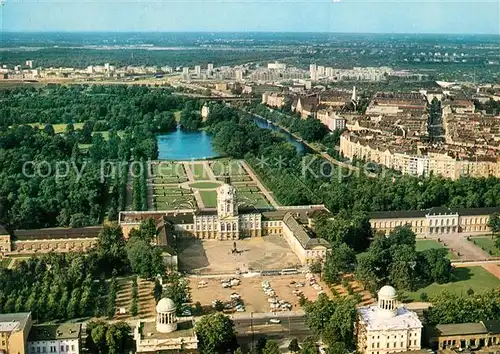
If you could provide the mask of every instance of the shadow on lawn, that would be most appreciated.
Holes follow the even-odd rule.
[[[454,282],[465,281],[471,279],[471,271],[469,268],[461,267],[459,268],[454,268],[451,275],[450,282]]]

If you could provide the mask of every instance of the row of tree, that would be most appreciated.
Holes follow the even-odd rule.
[[[6,313],[13,312],[32,311],[34,319],[41,321],[64,320],[91,316],[112,316],[115,312],[115,303],[117,288],[115,276],[134,274],[144,277],[151,277],[164,271],[164,266],[158,249],[149,244],[156,233],[153,221],[143,222],[139,230],[131,231],[131,242],[126,245],[120,225],[114,224],[106,224],[100,233],[97,246],[88,253],[50,254],[20,262],[12,269],[0,268],[0,312]],[[147,248],[142,240],[149,240]]]

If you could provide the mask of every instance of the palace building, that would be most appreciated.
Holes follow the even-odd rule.
[[[398,305],[396,290],[390,286],[383,286],[378,293],[378,305],[361,307],[357,310],[359,319],[356,330],[358,339],[358,351],[363,354],[381,354],[412,351],[416,351],[421,349],[421,338],[422,324],[416,313]]]
[[[381,231],[387,234],[397,227],[406,225],[410,226],[413,232],[418,235],[432,235],[456,233],[487,233],[491,231],[488,225],[490,215],[500,212],[500,208],[496,207],[492,208],[456,208],[436,207],[431,209],[421,210],[374,212],[370,214],[370,222],[374,231]]]
[[[150,212],[120,212],[120,224],[126,237],[131,229],[138,227],[143,220],[154,218],[162,227],[161,237],[157,241],[157,245],[165,245],[169,244],[167,237],[174,239],[178,237],[192,237],[200,239],[225,240],[235,240],[248,237],[260,237],[270,235],[280,235],[286,240],[303,265],[310,264],[318,260],[324,260],[330,247],[328,242],[315,236],[312,230],[312,219],[315,212],[327,210],[323,205],[280,207],[275,210],[251,208],[241,208],[238,199],[236,190],[232,185],[226,183],[217,188],[217,209],[195,210],[191,209]]]

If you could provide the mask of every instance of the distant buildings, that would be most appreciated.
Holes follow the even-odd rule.
[[[264,92],[262,95],[262,104],[264,104],[270,107],[280,108],[284,106],[286,102],[286,97],[284,94],[277,92]]]
[[[267,68],[273,70],[286,70],[287,66],[285,65],[287,64],[276,62],[272,63],[268,63],[268,64]]]
[[[456,180],[462,176],[481,177],[493,176],[500,177],[500,118],[476,113],[472,100],[452,98],[442,92],[402,93],[378,92],[367,107],[365,115],[354,119],[346,124],[348,131],[341,136],[340,151],[344,157],[372,162],[415,176],[428,176],[432,173]],[[442,123],[436,123],[444,132],[430,141],[430,133],[434,126],[430,126],[427,108],[428,99],[442,99]]]
[[[378,305],[362,307],[358,308],[359,321],[357,325],[358,351],[363,354],[382,354],[403,352],[420,350],[421,346],[422,324],[416,313],[409,310],[399,305],[397,298],[397,294],[394,288],[390,286],[383,286],[378,293]]]

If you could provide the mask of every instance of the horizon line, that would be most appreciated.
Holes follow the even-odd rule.
[[[246,34],[253,33],[302,34],[331,34],[368,35],[442,35],[465,36],[500,36],[500,31],[496,33],[471,32],[467,33],[432,32],[349,32],[327,31],[292,31],[260,30],[254,29],[256,30],[219,30],[215,31],[209,30],[130,30],[97,30],[93,31],[83,30],[28,30],[24,31],[16,30],[2,30],[1,33],[4,34],[8,33],[15,34],[33,34],[37,33],[39,34],[62,33],[69,34],[90,33],[94,34],[103,33],[123,34],[130,33],[157,33],[194,34],[198,33],[203,34]]]

